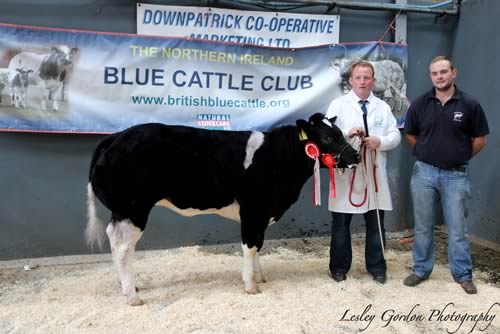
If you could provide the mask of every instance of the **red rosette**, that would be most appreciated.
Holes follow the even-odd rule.
[[[326,154],[322,154],[321,159],[322,163],[329,169],[330,183],[330,195],[331,199],[336,197],[336,192],[334,171],[333,169],[336,163],[335,157],[328,153],[324,153]]]
[[[318,146],[314,143],[310,141],[305,144],[305,152],[307,156],[315,161],[313,171],[313,205],[321,205],[321,198],[320,175],[320,165],[319,161],[320,151]]]
[[[305,146],[305,151],[308,157],[312,159],[316,159],[318,158],[320,154],[319,147],[315,144],[312,142],[308,142]]]
[[[329,168],[334,167],[336,163],[336,161],[334,157],[331,154],[327,153],[326,154],[322,154],[321,160],[324,165]]]

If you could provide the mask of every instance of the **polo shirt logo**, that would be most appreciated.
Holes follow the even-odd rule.
[[[455,111],[453,117],[453,121],[460,122],[462,122],[463,114],[463,113],[459,111]]]

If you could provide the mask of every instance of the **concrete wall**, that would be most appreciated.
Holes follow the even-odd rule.
[[[9,133],[0,133],[0,260],[19,258],[90,253],[84,242],[86,188],[89,160],[96,143],[103,136],[95,135],[76,135]],[[490,119],[493,111],[492,100],[494,85],[483,87],[484,82],[472,68],[481,67],[486,74],[492,70],[485,61],[470,63],[460,52],[473,52],[475,33],[463,27],[457,17],[438,17],[422,14],[410,14],[408,18],[409,65],[408,72],[408,94],[412,99],[429,88],[428,62],[434,55],[455,53],[462,72],[460,85],[483,100]],[[0,0],[0,22],[52,27],[135,33],[135,14],[136,2],[123,0],[95,1],[76,0],[72,1]],[[157,249],[199,244],[239,242],[239,224],[216,216],[200,216],[190,219],[179,216],[163,208],[154,208],[145,233],[137,249]],[[266,235],[266,239],[326,235],[330,229],[330,220],[325,201],[321,208],[312,208],[311,182],[304,186],[299,200],[278,223],[270,227]],[[498,139],[490,141],[489,153],[483,154],[473,164],[475,199],[474,218],[481,217],[484,227],[472,230],[483,238],[498,241],[498,226],[493,239],[488,226],[498,225],[498,190],[492,189],[492,175],[495,165],[490,163],[494,150],[498,151]],[[407,146],[404,142],[401,147],[390,154],[389,163],[395,208],[385,219],[388,231],[401,230],[412,225],[408,186],[413,159]],[[385,12],[341,10],[341,42],[351,42],[379,40],[393,16]],[[478,13],[474,21],[482,22],[485,30],[489,26],[481,17],[493,18],[486,8],[473,8]],[[149,2],[177,5],[204,5],[207,1],[151,1]],[[456,46],[459,34],[468,36],[469,40],[461,48]],[[311,13],[324,13],[324,6],[302,10]],[[361,219],[354,219],[354,231],[362,230]],[[488,166],[487,173],[477,169],[479,161]],[[100,207],[101,217],[108,219],[109,213]],[[465,9],[461,19],[472,21]],[[227,8],[238,8],[234,3]],[[391,41],[390,33],[385,40]],[[484,47],[491,48],[485,41]],[[480,26],[473,29],[479,32]],[[467,1],[472,4],[479,1]]]
[[[470,212],[471,233],[478,238],[500,244],[500,182],[497,172],[500,167],[500,125],[499,100],[500,86],[498,78],[500,78],[500,69],[498,58],[500,51],[500,45],[497,37],[500,32],[500,1],[464,1],[462,8],[459,23],[455,32],[452,53],[453,59],[458,69],[457,86],[479,99],[489,121],[490,133],[486,147],[471,163],[471,169],[472,193],[473,199]]]

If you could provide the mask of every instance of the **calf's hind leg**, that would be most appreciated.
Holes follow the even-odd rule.
[[[123,294],[127,297],[127,301],[130,305],[135,306],[143,305],[143,302],[137,293],[136,288],[135,278],[131,262],[132,262],[136,244],[142,235],[142,231],[128,219],[111,222],[106,229],[107,234],[109,238],[112,251],[113,259],[119,275]]]

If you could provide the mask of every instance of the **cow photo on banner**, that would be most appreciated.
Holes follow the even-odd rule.
[[[0,24],[0,130],[11,131],[74,132],[83,133],[113,133],[137,124],[153,122],[225,130],[268,130],[275,127],[294,123],[298,119],[306,119],[316,112],[325,113],[331,101],[346,92],[349,63],[354,59],[361,58],[371,61],[375,65],[377,84],[373,92],[387,101],[401,125],[408,105],[405,95],[406,83],[407,49],[405,45],[375,42],[325,45],[314,47],[290,49],[265,47],[179,38],[41,28]]]
[[[354,62],[364,59],[368,61],[373,65],[375,73],[375,83],[372,89],[373,94],[385,101],[390,107],[398,123],[398,127],[403,127],[406,113],[409,107],[410,103],[406,95],[406,80],[405,73],[407,64],[397,57],[393,57],[383,51],[383,46],[379,52],[374,52],[363,55],[359,53],[355,53],[332,61],[331,66],[337,70],[341,78],[342,93],[347,94],[351,89],[349,81],[351,66]]]

